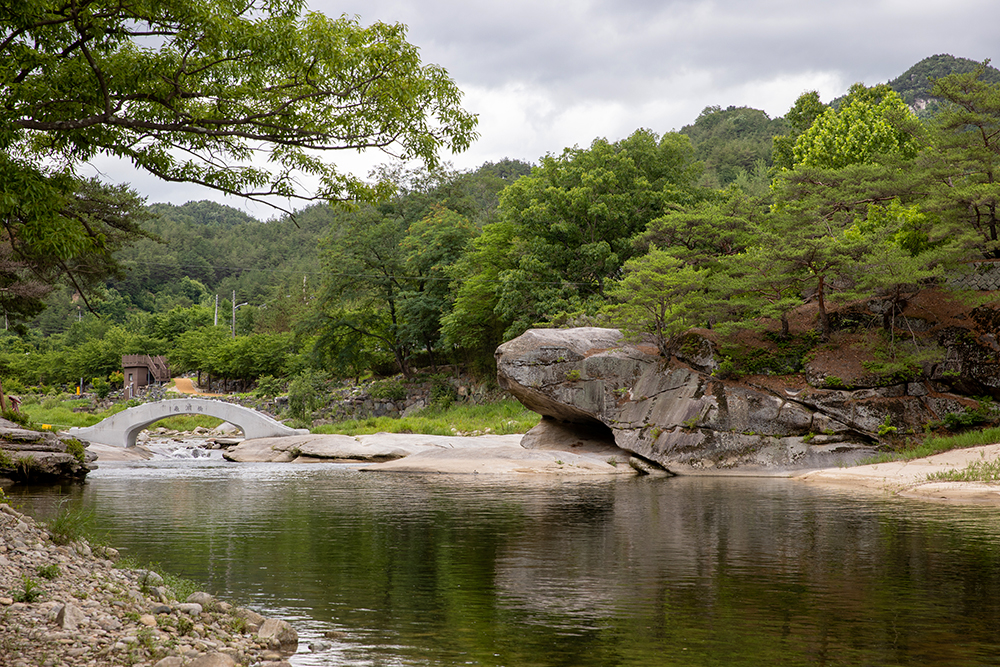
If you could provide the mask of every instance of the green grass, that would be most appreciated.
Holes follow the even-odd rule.
[[[959,449],[991,444],[1000,443],[1000,428],[991,428],[987,429],[968,431],[960,434],[945,436],[930,436],[917,446],[910,449],[883,453],[876,456],[866,458],[859,461],[859,465],[874,464],[928,457],[936,454],[955,449]]]
[[[964,469],[958,470],[941,471],[927,475],[927,481],[985,482],[1000,481],[1000,460],[987,461],[983,460],[970,462]]]
[[[25,400],[20,409],[35,423],[41,425],[49,425],[52,430],[60,430],[72,427],[84,427],[91,426],[106,418],[127,408],[127,403],[121,403],[106,411],[94,413],[84,412],[73,412],[73,408],[91,404],[88,399],[60,399],[56,397],[49,397],[40,402],[36,400]],[[180,431],[190,431],[199,426],[211,429],[221,424],[223,420],[201,415],[178,415],[161,420],[149,426],[151,430],[162,426],[169,429]]]
[[[94,537],[93,528],[95,521],[95,508],[69,508],[64,500],[60,507],[56,517],[47,523],[47,527],[52,537],[53,542],[60,545],[67,544],[81,539]]]
[[[540,418],[538,414],[528,410],[515,400],[508,399],[483,405],[453,405],[442,410],[426,409],[413,416],[400,418],[383,417],[344,421],[314,428],[312,433],[358,435],[382,432],[397,433],[414,433],[434,435],[446,435],[482,433],[505,434],[523,433],[537,424]]]
[[[117,569],[123,569],[127,570],[144,569],[155,572],[163,578],[165,586],[170,589],[176,599],[182,601],[186,600],[192,593],[205,589],[195,581],[174,575],[163,570],[159,563],[150,563],[144,562],[131,555],[124,555],[113,565]]]
[[[112,412],[96,414],[84,412],[73,412],[73,407],[81,407],[90,403],[88,399],[77,399],[61,400],[55,397],[48,397],[41,402],[27,398],[21,406],[21,412],[27,415],[33,423],[44,425],[50,425],[53,430],[62,429],[70,427],[84,427],[94,425]]]

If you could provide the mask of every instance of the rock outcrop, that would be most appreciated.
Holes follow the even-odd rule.
[[[92,470],[96,468],[96,455],[88,451],[88,442],[47,432],[42,432],[25,429],[12,422],[0,418],[0,479],[11,481],[33,481],[82,480]]]
[[[873,453],[887,419],[896,433],[962,409],[961,397],[937,393],[921,382],[852,391],[803,387],[776,389],[747,383],[722,380],[706,371],[714,366],[708,344],[688,346],[693,350],[689,360],[664,360],[654,346],[629,344],[617,330],[596,328],[531,330],[497,349],[498,382],[527,407],[551,419],[594,427],[594,433],[608,433],[617,446],[676,473],[721,472],[764,474],[849,464]]]

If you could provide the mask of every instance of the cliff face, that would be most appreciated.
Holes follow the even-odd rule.
[[[849,464],[873,453],[888,424],[900,434],[962,409],[968,400],[944,390],[931,380],[849,390],[818,388],[800,382],[783,385],[781,377],[755,383],[723,380],[711,374],[718,366],[710,340],[687,346],[687,356],[668,361],[658,355],[654,346],[628,344],[617,330],[594,328],[532,330],[497,348],[498,382],[530,409],[560,422],[594,425],[596,433],[610,431],[617,446],[675,472],[687,473],[731,471],[758,474]],[[814,367],[805,374],[822,374]]]

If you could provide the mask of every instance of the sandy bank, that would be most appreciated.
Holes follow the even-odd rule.
[[[808,472],[794,478],[804,482],[942,502],[967,502],[1000,504],[1000,484],[965,482],[927,482],[928,475],[942,471],[961,470],[974,461],[992,461],[1000,457],[1000,444],[950,451],[927,458],[851,467],[826,469]]]

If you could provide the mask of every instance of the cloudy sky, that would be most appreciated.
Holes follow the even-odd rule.
[[[405,23],[409,41],[420,48],[423,61],[445,67],[465,93],[465,108],[479,115],[479,140],[467,153],[446,157],[458,168],[470,168],[506,157],[532,161],[572,145],[586,146],[598,136],[614,141],[643,126],[661,134],[691,124],[705,106],[749,106],[763,110],[773,117],[783,115],[803,91],[818,90],[824,102],[844,93],[854,81],[873,85],[895,77],[926,56],[945,53],[981,61],[998,56],[996,29],[1000,16],[997,0],[648,0],[509,0],[498,2],[456,0],[308,0],[311,9],[330,15],[356,15],[363,24],[379,21]],[[194,187],[160,183],[136,173],[127,174],[111,166],[116,178],[130,182],[151,200],[180,204],[193,199],[215,199],[265,218],[274,214],[270,210]],[[385,159],[376,155],[363,158],[336,156],[345,166],[362,174]]]

